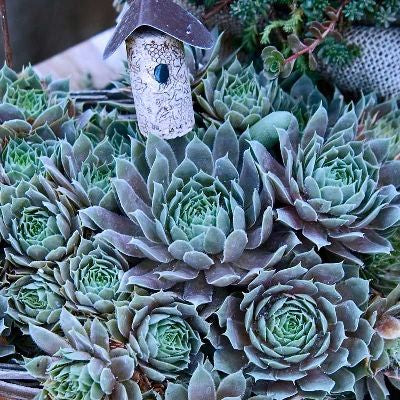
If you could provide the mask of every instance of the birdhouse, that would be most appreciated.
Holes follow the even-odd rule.
[[[130,0],[130,5],[121,19],[104,52],[104,58],[109,58],[125,40],[126,43],[132,90],[140,132],[145,136],[153,134],[166,139],[170,139],[184,135],[191,131],[194,125],[194,115],[191,91],[189,71],[185,61],[184,44],[188,44],[195,47],[207,49],[212,47],[213,39],[210,33],[198,19],[171,0]]]

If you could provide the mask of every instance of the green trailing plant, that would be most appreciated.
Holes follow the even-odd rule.
[[[266,1],[269,7],[268,18],[265,18],[265,11],[254,16],[246,16],[246,12],[241,9],[241,0],[237,0],[238,6],[232,5],[234,14],[238,16],[244,15],[247,26],[246,32],[253,32],[253,43],[258,43],[257,34],[261,30],[261,44],[270,44],[272,34],[276,34],[271,42],[285,55],[285,65],[290,65],[295,62],[297,68],[304,69],[305,64],[303,60],[305,56],[309,57],[309,68],[315,69],[314,52],[327,63],[336,64],[341,66],[351,64],[360,54],[362,49],[347,44],[341,35],[347,26],[355,23],[364,22],[387,27],[396,20],[400,7],[399,1],[395,0],[380,1],[370,0],[363,2],[352,0],[337,1],[323,0],[312,1],[306,0],[294,1],[290,0],[286,1],[272,0]],[[258,3],[253,0],[248,2],[247,8],[252,8],[251,2]],[[284,19],[279,19],[282,14]]]

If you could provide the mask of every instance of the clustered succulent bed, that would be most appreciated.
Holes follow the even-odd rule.
[[[167,141],[154,136],[142,137],[133,121],[109,106],[104,108],[79,106],[71,99],[67,81],[40,80],[30,67],[17,74],[5,66],[0,72],[0,137],[1,141],[0,196],[1,271],[0,312],[0,357],[2,362],[25,367],[32,379],[26,382],[26,394],[36,392],[36,400],[244,400],[329,399],[386,400],[400,391],[400,228],[400,167],[399,112],[396,100],[379,103],[373,93],[349,104],[338,91],[326,97],[306,75],[278,83],[269,69],[261,73],[235,59],[219,63],[215,60],[204,60],[209,70],[193,72],[197,125],[187,136]],[[0,386],[10,391],[19,380],[0,376]]]

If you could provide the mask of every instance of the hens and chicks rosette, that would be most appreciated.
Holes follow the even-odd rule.
[[[67,81],[41,81],[30,67],[18,75],[5,66],[0,73],[0,136],[1,140],[0,229],[1,238],[0,355],[2,362],[23,365],[37,382],[37,400],[240,400],[329,399],[386,400],[400,388],[400,283],[399,265],[400,173],[396,135],[397,102],[378,104],[374,95],[364,96],[357,104],[346,104],[338,91],[326,98],[307,76],[283,86],[233,59],[228,65],[210,70],[194,90],[198,125],[188,136],[167,141],[154,136],[142,137],[135,124],[108,108],[81,109],[69,99]]]

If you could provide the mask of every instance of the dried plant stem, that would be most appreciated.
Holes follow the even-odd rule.
[[[203,16],[206,21],[212,17],[217,14],[231,3],[232,3],[233,0],[220,0],[209,12],[204,14]]]
[[[326,38],[329,34],[335,30],[337,25],[339,22],[343,12],[343,10],[348,1],[349,0],[345,0],[337,10],[336,15],[338,18],[330,22],[330,23],[320,37],[316,38],[311,44],[299,51],[294,54],[285,60],[285,64],[293,63],[300,57],[305,54],[312,54],[315,50]]]
[[[11,45],[9,29],[7,15],[6,4],[6,0],[0,0],[0,9],[1,23],[3,36],[3,40],[6,62],[7,64],[11,69],[13,65],[13,54]]]

